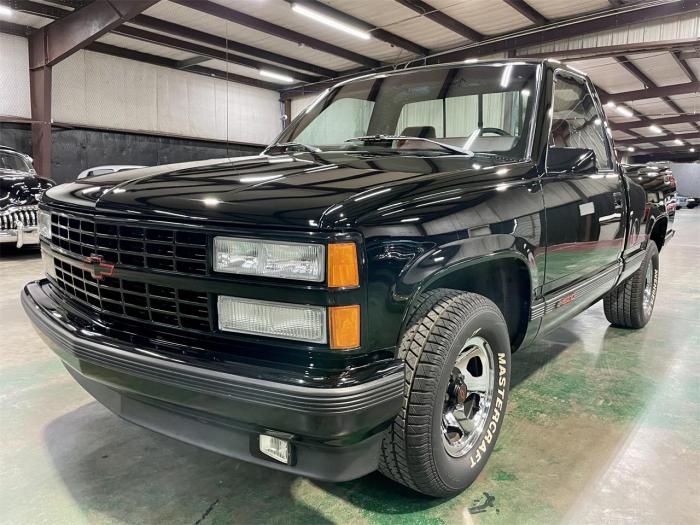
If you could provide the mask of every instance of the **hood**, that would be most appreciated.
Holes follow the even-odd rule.
[[[391,156],[364,156],[341,153],[313,154],[302,153],[291,156],[259,156],[154,167],[98,176],[53,188],[45,196],[49,204],[89,207],[99,212],[173,221],[222,223],[236,225],[282,228],[346,228],[380,220],[384,210],[434,196],[438,198],[459,198],[459,193],[485,189],[503,182],[503,176],[496,175],[497,166],[463,156],[423,157]],[[531,169],[529,165],[522,163],[505,170],[515,176]],[[465,183],[455,190],[455,176]],[[449,188],[450,195],[440,195],[441,188]]]
[[[6,172],[0,172],[0,210],[15,206],[22,206],[36,204],[45,190],[53,185],[52,181],[40,178],[34,175],[22,174],[15,172]]]

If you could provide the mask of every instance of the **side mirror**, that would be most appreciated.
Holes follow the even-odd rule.
[[[548,151],[547,168],[548,172],[575,174],[591,174],[597,172],[597,165],[595,152],[589,149],[581,148],[550,147]]]

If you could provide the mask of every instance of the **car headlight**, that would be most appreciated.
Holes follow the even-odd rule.
[[[214,237],[214,271],[237,274],[261,276],[319,282],[324,280],[325,274],[325,245],[319,244],[271,242],[252,239],[225,237]]]
[[[322,344],[327,342],[326,308],[319,306],[301,305],[263,301],[225,296],[218,296],[217,303],[219,326],[221,330],[226,331],[304,341]]]
[[[37,214],[38,220],[39,232],[39,236],[47,240],[51,240],[51,215],[49,212],[39,209]]]

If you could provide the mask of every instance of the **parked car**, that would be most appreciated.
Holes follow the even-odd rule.
[[[28,156],[8,147],[0,145],[0,244],[12,243],[20,248],[25,245],[38,244],[39,240],[37,220],[38,201],[45,190],[54,185],[53,181],[38,177],[34,169],[32,159]]]
[[[685,196],[677,195],[676,198],[676,209],[680,209],[684,207],[689,209],[693,209],[697,204],[697,200],[694,198]]]
[[[102,166],[98,166],[84,170],[78,174],[77,179],[82,179],[98,175],[102,175],[110,173],[125,171],[147,167],[140,165],[106,165]]]
[[[557,62],[499,60],[472,65],[450,64],[376,74],[341,83],[321,94],[261,155],[238,160],[155,167],[89,178],[49,190],[41,205],[42,250],[48,276],[25,287],[21,302],[36,328],[81,386],[115,413],[142,426],[233,457],[314,478],[339,481],[360,477],[378,468],[389,477],[424,494],[443,497],[458,493],[474,481],[494,449],[508,403],[512,354],[603,298],[606,318],[617,327],[641,328],[651,319],[658,284],[659,252],[673,233],[673,223],[662,203],[647,203],[645,187],[623,173],[614,156],[610,130],[592,82],[580,73]]]

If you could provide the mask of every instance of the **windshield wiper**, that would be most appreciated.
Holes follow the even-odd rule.
[[[276,148],[281,148],[285,152],[290,149],[296,148],[305,152],[309,153],[315,161],[325,164],[330,163],[319,155],[322,151],[321,149],[313,146],[297,142],[283,142],[270,145],[263,153],[268,154],[269,150]]]
[[[461,148],[423,137],[396,135],[376,134],[378,135],[362,136],[348,139],[344,142],[360,141],[365,142],[381,142],[391,140],[414,140],[428,142],[436,145],[445,150],[462,155],[471,156],[475,154],[470,151],[461,149]]]
[[[277,143],[272,145],[267,149],[280,148],[284,148],[285,150],[293,148],[298,148],[310,153],[319,153],[322,151],[318,148],[298,142],[284,142],[282,143]]]

